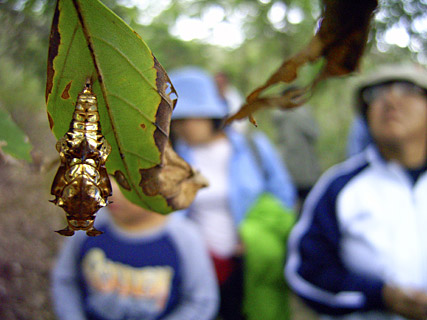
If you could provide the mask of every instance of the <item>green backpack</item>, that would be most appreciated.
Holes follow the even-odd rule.
[[[249,210],[244,220],[240,226],[240,235],[245,248],[244,271],[244,287],[243,310],[249,320],[289,320],[291,315],[290,306],[290,291],[284,279],[284,268],[286,257],[288,236],[297,219],[294,211],[286,207],[272,193],[264,192],[255,202]],[[252,152],[265,179],[267,180],[268,174],[263,164],[262,158],[252,135],[247,140]]]
[[[244,271],[244,289],[243,310],[249,320],[271,320],[290,319],[290,290],[287,286],[284,277],[284,265],[286,257],[287,241],[289,233],[295,222],[295,215],[293,211],[284,207],[280,201],[272,194],[264,193],[257,200],[248,213],[240,228],[240,234],[245,248]]]

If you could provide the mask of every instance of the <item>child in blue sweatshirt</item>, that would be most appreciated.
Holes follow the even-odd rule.
[[[97,227],[105,233],[98,237],[88,237],[80,231],[65,243],[52,274],[53,282],[53,301],[56,314],[59,320],[128,320],[132,319],[145,320],[159,319],[166,320],[207,320],[214,319],[217,313],[218,299],[218,290],[212,264],[196,227],[184,217],[175,215],[165,216],[146,210],[128,201],[121,193],[117,186],[113,181],[113,201],[97,220]]]

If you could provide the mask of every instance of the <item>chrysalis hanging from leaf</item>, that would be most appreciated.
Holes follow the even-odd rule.
[[[85,230],[88,236],[96,236],[103,233],[94,228],[94,222],[97,211],[108,204],[108,197],[112,195],[112,190],[105,163],[111,151],[111,147],[102,134],[99,118],[97,99],[93,92],[90,79],[88,79],[83,90],[78,96],[69,131],[57,142],[56,147],[60,155],[61,163],[52,184],[51,193],[56,198],[51,201],[65,210],[68,223],[67,227],[56,232],[65,236],[72,236],[75,230]]]

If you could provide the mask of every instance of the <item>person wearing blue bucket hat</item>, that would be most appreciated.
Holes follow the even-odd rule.
[[[177,153],[205,175],[210,183],[209,187],[199,192],[191,206],[185,212],[199,227],[213,259],[220,287],[221,300],[220,315],[223,320],[234,319],[232,320],[244,319],[242,311],[243,276],[241,256],[244,250],[240,240],[239,227],[245,219],[248,211],[260,195],[267,190],[276,196],[287,208],[293,208],[295,204],[295,189],[286,170],[277,153],[264,134],[258,133],[254,135],[253,140],[263,164],[261,169],[246,136],[230,128],[222,128],[222,119],[228,115],[228,108],[220,96],[213,78],[208,72],[196,67],[186,67],[169,73],[172,82],[178,94],[178,102],[172,115],[171,138]]]
[[[196,67],[187,67],[171,73],[170,76],[173,81],[174,86],[177,90],[179,95],[178,103],[172,115],[172,119],[201,118],[221,119],[228,115],[228,107],[218,94],[215,83],[208,73]]]

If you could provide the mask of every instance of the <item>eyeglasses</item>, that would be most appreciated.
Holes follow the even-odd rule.
[[[369,87],[362,90],[361,96],[363,101],[368,105],[372,103],[376,100],[385,96],[389,92],[393,92],[395,96],[400,97],[407,97],[417,95],[425,95],[426,91],[415,84],[411,82],[405,81],[395,81],[391,82],[383,83]]]

